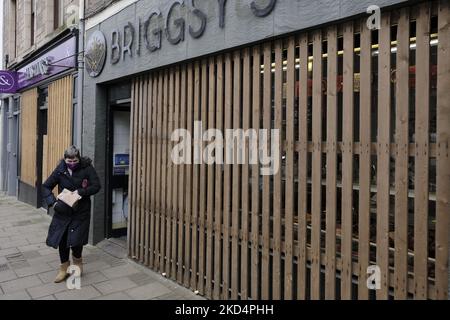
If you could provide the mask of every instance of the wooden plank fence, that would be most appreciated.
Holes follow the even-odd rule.
[[[201,294],[214,299],[448,299],[448,279],[450,190],[449,142],[450,138],[450,9],[448,0],[424,2],[392,12],[382,12],[380,31],[367,29],[365,20],[355,20],[225,53],[155,71],[135,78],[132,87],[132,154],[129,253],[134,259]],[[181,141],[171,141],[175,129],[186,129],[193,144],[183,151],[189,163],[172,163],[172,149]],[[255,155],[250,138],[258,138],[259,155],[264,154],[279,162],[279,169],[271,175],[261,175],[267,164],[249,162]],[[372,290],[367,284],[369,266],[379,266],[379,290]],[[199,120],[203,134],[209,129],[217,129],[223,134],[193,135]],[[269,132],[278,129],[281,138],[279,152],[270,146],[277,136]],[[243,129],[227,140],[225,129]],[[263,129],[268,129],[268,150],[261,139]],[[237,142],[245,142],[243,150],[236,149]],[[257,135],[248,134],[252,127]]]

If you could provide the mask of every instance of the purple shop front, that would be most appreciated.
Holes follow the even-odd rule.
[[[20,69],[17,74],[18,80],[18,90],[22,90],[65,71],[76,67],[76,37],[71,37],[71,38],[37,58],[32,62]]]

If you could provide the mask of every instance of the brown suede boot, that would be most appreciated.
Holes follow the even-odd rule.
[[[66,263],[61,264],[60,268],[54,281],[56,283],[60,283],[66,280],[66,279],[69,275],[67,272],[68,267],[70,266],[70,262],[66,262]]]
[[[82,258],[77,258],[73,257],[73,265],[77,266],[78,268],[79,266],[80,272],[80,276],[83,272],[83,265]]]

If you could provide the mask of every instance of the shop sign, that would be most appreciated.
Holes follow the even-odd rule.
[[[199,9],[194,0],[172,0],[171,4],[165,13],[156,8],[152,10],[145,16],[139,17],[138,22],[125,22],[123,26],[111,30],[108,41],[108,46],[110,61],[113,66],[130,58],[135,54],[139,56],[144,53],[153,53],[162,49],[162,41],[164,37],[170,44],[175,46],[186,40],[186,38],[197,39],[201,38],[205,34],[209,19],[208,15],[203,11]],[[97,77],[103,69],[104,63],[107,53],[105,37],[101,31],[96,31],[89,37],[87,47],[85,59],[87,67],[88,73],[91,77]],[[260,1],[253,0],[249,2],[249,9],[256,18],[263,18],[269,16],[274,10],[278,0]],[[218,27],[222,29],[226,27],[226,0],[217,0]],[[190,25],[186,18],[179,14],[186,10],[197,20],[196,26]]]
[[[0,94],[3,93],[16,93],[17,89],[17,73],[13,71],[0,71]]]
[[[88,73],[91,77],[96,77],[101,74],[105,64],[106,58],[106,41],[105,37],[101,31],[97,30],[90,37],[88,42],[86,46],[85,59],[85,63],[86,69]]]
[[[22,68],[18,72],[18,89],[24,89],[67,70],[76,67],[76,38],[72,37],[58,46],[49,51]]]

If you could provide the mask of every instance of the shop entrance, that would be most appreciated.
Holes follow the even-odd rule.
[[[126,236],[127,232],[128,212],[128,186],[130,159],[130,146],[129,142],[130,132],[130,102],[116,104],[110,106],[109,120],[108,145],[108,175],[109,179],[108,188],[108,197],[109,197],[107,213],[107,238],[120,238]]]

